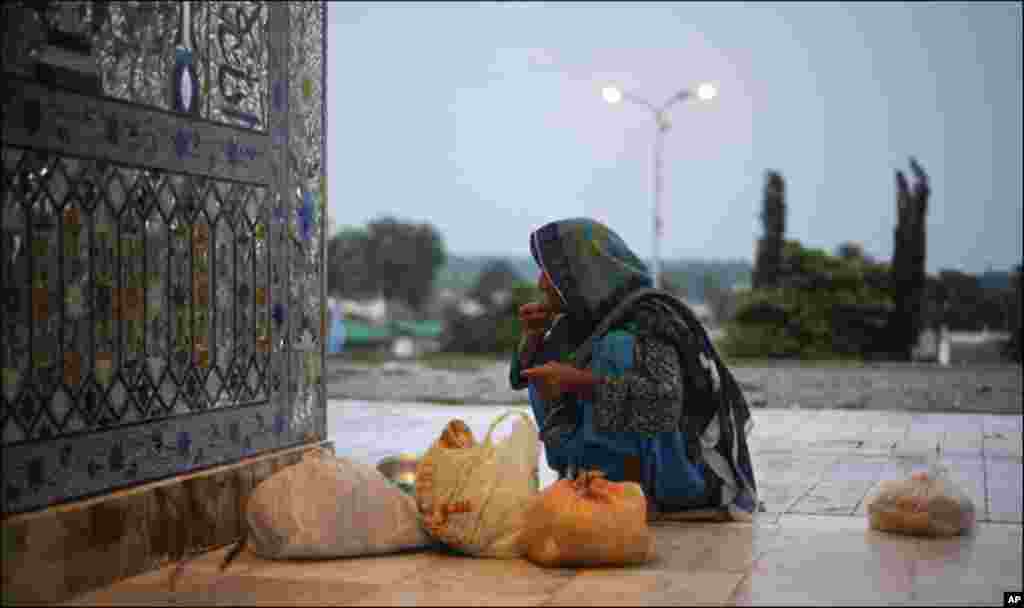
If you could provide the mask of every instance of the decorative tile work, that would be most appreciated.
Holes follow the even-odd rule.
[[[325,435],[322,362],[325,183],[323,172],[324,3],[213,2],[4,4],[5,22],[30,26],[22,47],[6,44],[3,57],[13,59],[0,91],[5,124],[0,222],[0,433],[3,449],[3,513],[18,512],[221,463]],[[88,75],[91,56],[102,75],[102,90],[43,81],[35,66],[54,44],[68,46],[77,62],[68,68]],[[197,90],[180,88],[182,61],[194,68]]]
[[[208,95],[206,95],[204,116],[216,121],[265,131],[268,113],[269,48],[268,33],[268,9],[267,2],[205,2],[198,6],[195,24],[196,28],[197,48],[202,48],[205,52]]]
[[[59,151],[70,156],[100,158],[133,167],[139,166],[192,175],[203,175],[249,183],[266,183],[270,168],[268,157],[269,140],[266,136],[232,127],[191,121],[181,116],[109,98],[100,98],[66,90],[53,95],[53,89],[39,83],[11,76],[0,82],[0,101],[5,119],[4,144],[30,149]],[[88,206],[94,206],[98,190],[108,184],[91,179],[81,184],[84,189],[74,192]],[[114,185],[110,193],[112,206],[120,210],[129,191]],[[96,188],[95,192],[88,189],[91,183]]]

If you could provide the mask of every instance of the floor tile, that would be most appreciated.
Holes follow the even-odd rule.
[[[242,576],[269,577],[299,581],[315,580],[360,582],[378,585],[388,585],[414,576],[419,572],[436,566],[443,558],[434,552],[421,551],[399,554],[320,560],[265,560],[255,556],[250,556],[250,568],[239,573]]]
[[[1000,415],[986,415],[977,416],[972,418],[980,419],[982,423],[982,429],[985,434],[1008,433],[1020,433],[1022,429],[1021,426],[1022,416]]]
[[[168,586],[169,567],[156,572],[126,580],[111,586],[76,597],[66,605],[176,605],[180,606],[299,605],[344,604],[379,590],[379,586],[363,583],[343,581],[315,580],[297,581],[259,576],[217,575],[211,572],[194,571],[181,578],[173,591]]]
[[[235,545],[230,545],[215,550],[206,552],[182,563],[182,574],[191,573],[195,571],[219,574],[225,558]],[[248,549],[243,549],[235,557],[225,570],[226,573],[235,574],[251,570],[254,566],[263,561]],[[141,576],[153,575],[151,572]]]
[[[519,595],[506,595],[494,592],[468,592],[455,587],[439,587],[432,585],[415,585],[403,583],[364,597],[347,605],[352,606],[412,606],[445,607],[456,606],[460,607],[487,606],[541,606],[550,600],[550,595],[541,594]]]
[[[789,512],[794,513],[832,515],[852,515],[861,503],[872,485],[871,481],[849,481],[845,482],[823,482],[813,487],[798,501],[790,507]]]
[[[699,523],[661,522],[651,525],[655,536],[658,559],[645,568],[672,572],[704,570],[746,573],[757,558],[767,550],[769,541],[779,531],[776,525],[759,519],[759,523]]]
[[[780,521],[779,533],[769,542],[774,546],[753,565],[750,575],[741,584],[734,599],[738,603],[753,604],[868,604],[899,603],[910,598],[912,590],[912,571],[915,554],[915,539],[888,535],[864,529],[865,521],[832,522],[840,526],[829,526],[829,520],[850,520],[854,518],[841,518],[784,516]]]
[[[793,484],[779,484],[764,482],[763,477],[759,479],[758,488],[758,499],[764,502],[767,511],[776,513],[785,512],[796,500],[804,495],[810,489],[809,485],[794,486]]]
[[[168,591],[153,587],[130,585],[115,585],[82,594],[59,605],[66,606],[162,606],[189,605],[189,602],[182,602],[180,597],[174,597]],[[193,605],[200,605],[194,601]]]
[[[744,575],[740,573],[708,571],[643,572],[607,569],[581,572],[571,583],[554,595],[547,605],[666,606],[693,605],[726,605]]]
[[[817,531],[831,533],[856,533],[868,530],[868,526],[865,519],[856,517],[797,514],[786,514],[779,518],[778,527],[783,530],[804,531]]]
[[[1005,431],[986,434],[983,443],[983,448],[986,455],[991,455],[1020,460],[1022,453],[1022,436],[1021,432]]]
[[[981,523],[971,534],[950,538],[935,538],[921,539],[918,544],[918,556],[915,566],[914,597],[917,601],[943,604],[1002,605],[1002,590],[1021,589],[1022,529],[1021,525],[1004,525]]]
[[[781,606],[864,605],[899,605],[912,598],[912,592],[906,588],[879,589],[875,578],[857,571],[838,573],[839,569],[846,566],[839,564],[807,572],[815,578],[811,580],[804,579],[798,574],[772,570],[758,562],[749,574],[737,586],[730,600],[731,605],[744,606]]]
[[[440,556],[426,570],[422,570],[400,581],[383,586],[378,592],[357,601],[352,605],[429,605],[433,606],[494,605],[538,605],[548,600],[554,592],[563,587],[575,576],[575,570],[540,568],[522,559],[514,560],[481,559],[455,556]]]
[[[245,576],[227,577],[207,589],[183,591],[175,597],[176,605],[189,604],[227,606],[302,606],[347,605],[379,590],[380,586],[362,583],[320,580],[309,580],[299,581],[267,577]]]

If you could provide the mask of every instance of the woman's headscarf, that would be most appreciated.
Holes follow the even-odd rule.
[[[530,235],[530,250],[535,261],[547,274],[563,302],[569,327],[570,348],[575,349],[586,339],[601,320],[625,295],[637,289],[649,287],[653,284],[647,267],[630,249],[616,233],[601,223],[587,218],[573,218],[546,224]]]

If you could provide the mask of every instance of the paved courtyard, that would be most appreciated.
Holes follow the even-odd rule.
[[[625,569],[541,569],[523,560],[506,561],[468,558],[424,552],[390,556],[309,562],[272,562],[244,552],[224,575],[216,571],[225,550],[214,551],[190,564],[176,593],[167,591],[168,568],[135,577],[76,598],[72,604],[279,605],[548,605],[571,604],[664,605],[695,604],[738,605],[826,604],[925,605],[1002,605],[1002,592],[1022,588],[1021,481],[1021,416],[865,411],[762,409],[754,411],[755,426],[751,439],[758,484],[767,510],[752,523],[655,523],[658,560],[644,566]],[[450,418],[463,418],[480,438],[491,420],[509,408],[490,405],[451,406],[350,400],[329,402],[329,427],[338,454],[371,463],[396,452],[423,452]],[[864,498],[881,479],[899,478],[925,468],[938,443],[942,462],[975,502],[979,522],[973,534],[951,539],[914,538],[870,531],[864,512]],[[542,465],[542,485],[552,482],[555,475]],[[502,438],[513,424],[507,422],[495,435]]]
[[[1006,414],[1022,414],[1022,374],[1020,365],[980,365],[944,367],[926,364],[880,363],[856,367],[803,365],[781,362],[751,367],[738,366],[731,368],[753,408],[784,408],[866,410]],[[508,384],[508,363],[502,362],[486,365],[477,370],[457,371],[430,368],[416,363],[392,362],[374,366],[353,364],[342,358],[331,358],[326,366],[329,398],[392,402],[430,402],[492,404],[525,404],[525,391],[513,391]]]

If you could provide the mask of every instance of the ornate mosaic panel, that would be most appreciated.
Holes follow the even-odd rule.
[[[290,8],[292,28],[289,74],[291,78],[289,89],[289,149],[288,168],[294,193],[291,205],[295,210],[289,219],[289,239],[292,246],[291,308],[291,338],[294,344],[291,372],[293,398],[295,402],[296,424],[312,427],[316,406],[323,398],[319,393],[323,344],[326,333],[325,308],[321,282],[324,246],[325,180],[322,170],[322,148],[319,144],[323,115],[322,58],[317,48],[316,32],[322,29],[325,21],[317,4],[291,3]]]
[[[123,2],[61,1],[10,3],[4,10],[13,41],[5,45],[5,58],[13,71],[36,78],[35,60],[64,67],[55,79],[62,80],[71,72],[95,77],[97,90],[107,96],[164,109],[175,109],[175,81],[180,64],[192,66],[196,78],[194,96],[202,101],[195,106],[195,115],[217,122],[264,131],[268,120],[269,66],[269,10],[266,2],[192,2],[143,0]]]
[[[4,45],[5,71],[0,98],[5,116],[0,235],[0,373],[0,427],[4,457],[3,512],[18,512],[233,460],[264,450],[324,437],[326,420],[323,384],[325,179],[323,175],[325,5],[312,2],[116,3],[4,4],[6,24],[35,24],[38,36],[24,36],[24,46]],[[103,88],[89,89],[91,65],[72,61],[88,47],[97,58]],[[54,70],[83,75],[84,80],[52,80]],[[182,77],[182,57],[192,62],[191,79]]]
[[[269,42],[269,8],[265,2],[210,2],[197,5],[192,36],[197,56],[203,67],[204,99],[203,116],[216,121],[265,131],[268,116]]]

